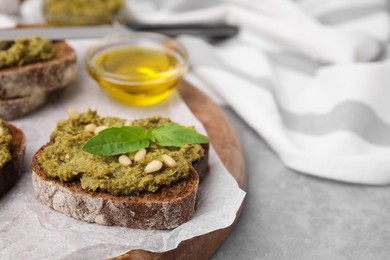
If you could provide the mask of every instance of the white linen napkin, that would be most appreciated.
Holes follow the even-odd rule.
[[[12,28],[16,26],[17,23],[15,18],[13,16],[2,14],[0,14],[0,29]]]
[[[247,1],[243,0],[221,1],[140,1],[130,0],[127,7],[132,10],[133,19],[144,22],[164,22],[169,23],[226,21],[240,25],[241,32],[238,37],[223,42],[211,44],[196,38],[186,36],[179,38],[189,51],[192,71],[187,79],[203,86],[203,90],[230,106],[269,143],[287,167],[308,174],[349,182],[371,184],[390,184],[390,103],[387,99],[390,95],[390,62],[383,57],[384,47],[389,35],[389,18],[384,0],[334,1],[307,0],[295,2],[284,0]]]
[[[376,57],[380,52],[380,47],[375,40],[369,33],[362,31],[347,30],[330,26],[326,26],[322,25],[317,21],[309,17],[289,0],[264,0],[260,1],[242,0],[232,0],[223,2],[223,4],[217,4],[221,1],[208,1],[206,7],[199,9],[199,5],[204,4],[204,1],[198,1],[196,5],[191,1],[164,1],[171,4],[160,9],[150,8],[148,11],[143,7],[141,11],[137,11],[139,1],[130,1],[128,3],[128,9],[132,11],[133,16],[135,20],[146,23],[177,23],[200,22],[212,22],[226,20],[237,24],[241,26],[243,30],[249,30],[253,33],[274,41],[281,45],[287,49],[291,49],[309,56],[331,63],[362,61],[370,60]],[[187,11],[182,11],[184,5],[191,9]],[[172,2],[177,4],[172,6]],[[210,6],[211,2],[215,4]],[[146,4],[142,2],[142,6]]]

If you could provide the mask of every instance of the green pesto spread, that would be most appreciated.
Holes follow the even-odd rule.
[[[50,177],[59,179],[64,182],[80,181],[82,188],[89,191],[105,191],[115,195],[137,195],[146,191],[151,192],[155,192],[161,187],[169,186],[179,181],[188,177],[193,167],[192,162],[199,160],[204,154],[204,150],[201,145],[197,144],[181,147],[162,147],[152,143],[147,149],[147,154],[144,159],[138,162],[133,161],[135,152],[127,154],[132,161],[132,166],[122,166],[118,161],[118,156],[103,156],[95,155],[82,151],[82,146],[94,135],[85,130],[85,126],[92,123],[98,125],[106,125],[110,127],[117,127],[124,126],[126,120],[114,117],[99,117],[96,112],[91,110],[80,115],[79,119],[70,119],[58,122],[56,129],[51,135],[53,143],[44,149],[38,158],[38,160],[45,174]],[[162,160],[163,153],[170,156],[176,161],[177,166],[171,168],[165,165],[159,171],[151,173],[145,173],[144,170],[147,164],[153,160]],[[154,128],[163,124],[171,122],[168,118],[157,117],[132,121],[132,125],[143,126],[145,129]]]
[[[123,6],[123,0],[72,0],[70,5],[69,0],[46,0],[44,10],[47,22],[50,25],[58,26],[65,25],[83,25],[98,24],[111,23]]]
[[[4,121],[0,119],[0,126],[2,134],[0,136],[0,169],[4,167],[5,164],[12,159],[12,156],[10,152],[10,149],[12,141],[12,136],[9,131],[7,127],[5,127]]]
[[[54,57],[54,53],[53,46],[52,42],[46,39],[40,38],[36,36],[31,38],[16,39],[14,43],[4,50],[0,50],[0,69],[10,67],[17,66],[21,66],[37,62],[42,61],[48,60]]]

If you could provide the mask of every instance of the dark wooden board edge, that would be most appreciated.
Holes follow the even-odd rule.
[[[237,181],[241,189],[246,190],[247,184],[245,161],[241,144],[238,136],[235,130],[224,113],[213,101],[200,91],[186,82],[182,82],[178,88],[180,94],[194,115],[203,123],[209,135],[211,142],[227,169]],[[151,259],[155,260],[188,259],[209,259],[218,249],[226,239],[234,227],[237,223],[243,208],[243,203],[238,211],[234,223],[228,227],[181,242],[177,248],[163,253],[157,253],[141,250],[133,250],[114,259]]]

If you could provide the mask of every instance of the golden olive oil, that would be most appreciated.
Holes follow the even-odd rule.
[[[109,49],[96,55],[94,59],[94,64],[98,70],[89,68],[89,73],[103,88],[111,97],[125,104],[139,106],[149,106],[160,102],[167,98],[171,93],[173,89],[186,71],[186,66],[183,70],[183,58],[174,52],[168,49],[148,48],[146,47],[137,46],[133,47],[125,47]]]

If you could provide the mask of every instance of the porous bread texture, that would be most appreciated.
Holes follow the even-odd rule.
[[[19,178],[22,173],[22,164],[24,156],[25,150],[25,144],[26,142],[25,137],[22,131],[11,124],[7,123],[5,125],[9,130],[13,138],[11,147],[10,149],[12,157],[12,160],[7,163],[0,171],[0,197],[8,190],[12,187]]]
[[[49,96],[50,92],[43,89],[37,88],[31,96],[22,97],[11,99],[0,99],[0,117],[4,118],[4,119],[8,120],[20,117],[33,111],[41,106],[45,103]]]
[[[52,60],[40,62],[18,67],[13,67],[0,70],[0,117],[6,119],[13,119],[24,115],[34,110],[44,104],[47,100],[51,92],[64,87],[76,79],[78,70],[76,54],[72,47],[64,42],[57,42],[53,44],[55,56]]]
[[[200,180],[199,176],[204,176],[208,169],[208,145],[204,145],[206,154],[203,158],[194,164],[195,171],[191,172],[190,176],[186,179],[170,187],[162,189],[155,193],[145,193],[138,196],[117,196],[104,192],[93,192],[83,190],[79,182],[66,183],[47,177],[44,173],[38,162],[37,158],[44,148],[44,146],[36,153],[33,159],[32,168],[33,172],[32,176],[34,192],[35,196],[43,203],[52,208],[74,218],[104,225],[116,225],[141,229],[172,229],[190,220],[195,211],[197,195]]]

